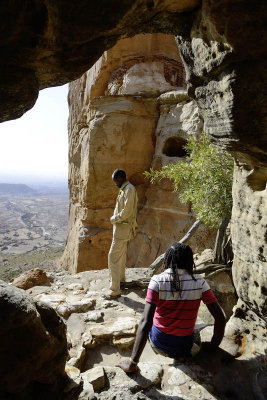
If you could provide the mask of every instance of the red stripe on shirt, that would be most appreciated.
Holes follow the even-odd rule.
[[[145,300],[147,302],[157,305],[159,301],[159,294],[151,289],[147,289],[147,294]]]
[[[146,301],[157,306],[154,316],[153,322],[156,327],[166,334],[171,334],[177,336],[185,336],[190,335],[193,333],[200,304],[201,299],[195,300],[160,300],[157,292],[149,288],[147,291]],[[202,299],[205,304],[210,304],[216,301],[216,299],[212,291],[210,289],[202,294]]]
[[[211,289],[207,290],[206,292],[202,293],[202,300],[206,305],[209,304],[210,304],[217,301]]]

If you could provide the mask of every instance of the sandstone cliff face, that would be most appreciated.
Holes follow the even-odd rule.
[[[241,164],[235,167],[233,191],[234,204],[232,214],[232,237],[234,254],[233,277],[238,296],[246,304],[255,312],[260,315],[266,316],[267,307],[266,296],[266,288],[267,274],[266,263],[267,253],[266,244],[264,238],[266,234],[267,218],[266,212],[267,208],[266,193],[265,185],[261,185],[262,181],[260,176],[257,176],[257,171],[252,171]]]
[[[184,70],[179,55],[178,48],[173,36],[155,35],[138,35],[132,38],[119,41],[115,47],[105,53],[97,63],[81,78],[70,85],[69,97],[70,115],[69,123],[70,163],[69,171],[70,205],[69,229],[66,247],[62,261],[63,266],[74,272],[91,269],[99,269],[107,267],[107,256],[112,236],[112,228],[109,219],[113,211],[117,190],[111,179],[112,172],[117,168],[123,168],[127,173],[128,178],[137,188],[139,200],[139,233],[129,246],[128,257],[128,266],[148,266],[172,242],[181,238],[193,222],[193,218],[188,208],[181,205],[169,182],[151,185],[144,178],[144,171],[174,162],[185,157],[184,145],[188,134],[199,134],[202,127],[202,121],[195,103],[185,92]],[[212,233],[203,227],[191,243],[196,251],[212,244]]]
[[[119,165],[126,170],[131,181],[136,185],[140,199],[144,199],[144,179],[141,172],[149,168],[153,154],[153,135],[155,128],[157,113],[155,100],[119,96],[114,98],[104,96],[94,99],[90,104],[90,110],[88,114],[88,125],[80,130],[71,132],[70,167],[70,196],[71,202],[70,207],[69,230],[66,249],[63,258],[63,264],[73,271],[104,268],[107,264],[107,255],[112,234],[109,219],[112,214],[117,191],[111,180],[111,174]]]
[[[216,1],[212,0],[158,1],[137,1],[112,2],[108,1],[96,2],[80,1],[79,6],[71,0],[63,1],[37,0],[28,2],[1,2],[0,9],[3,23],[1,47],[1,93],[1,120],[16,118],[33,106],[39,89],[64,83],[77,78],[92,66],[106,49],[111,48],[119,38],[140,33],[162,32],[177,35],[186,70],[189,94],[195,99],[205,122],[205,129],[214,142],[231,151],[238,161],[234,191],[234,204],[232,230],[234,241],[234,251],[237,257],[234,268],[239,294],[246,303],[242,303],[233,319],[233,330],[238,327],[241,337],[253,344],[259,326],[264,327],[264,316],[262,310],[264,291],[261,283],[254,279],[254,271],[262,277],[262,250],[265,244],[264,234],[255,233],[257,221],[261,221],[263,217],[259,197],[263,198],[266,179],[266,163],[265,116],[266,106],[264,80],[266,64],[266,2],[255,0],[234,1],[228,0]],[[249,387],[261,386],[264,361],[262,356],[260,372]],[[255,359],[255,352],[264,353],[262,341],[245,356]],[[255,364],[248,360],[249,373],[247,383]],[[255,332],[246,337],[247,326],[251,326],[250,332]],[[232,376],[233,372],[230,364],[227,376]],[[242,273],[243,269],[251,271],[250,275]],[[250,201],[239,198],[245,194]],[[257,398],[265,398],[260,392]],[[259,300],[254,297],[261,292]],[[248,228],[250,235],[243,232]],[[258,314],[253,315],[252,307]],[[243,246],[243,239],[247,245]]]

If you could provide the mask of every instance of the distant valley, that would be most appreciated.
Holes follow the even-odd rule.
[[[3,194],[32,194],[36,191],[28,186],[29,185],[23,184],[14,184],[4,183],[0,183],[0,195]]]
[[[21,271],[30,267],[39,266],[39,262],[49,258],[59,257],[64,249],[66,237],[68,221],[68,193],[66,185],[48,185],[44,184],[40,185],[0,183],[0,280],[4,272],[11,271],[14,267]]]

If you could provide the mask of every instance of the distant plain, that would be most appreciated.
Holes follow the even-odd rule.
[[[36,267],[53,268],[63,252],[66,238],[68,219],[68,192],[66,184],[53,184],[49,183],[41,185],[12,185],[8,186],[0,183],[0,279],[9,280],[13,278],[25,270]]]

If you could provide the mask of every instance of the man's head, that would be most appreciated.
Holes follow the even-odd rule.
[[[114,182],[116,186],[120,188],[122,185],[126,180],[126,175],[125,171],[120,169],[116,169],[113,173],[112,176],[113,182]]]

